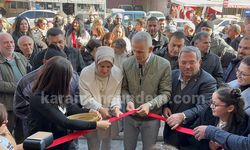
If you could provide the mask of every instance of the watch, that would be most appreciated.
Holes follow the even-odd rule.
[[[183,112],[182,114],[184,118],[183,120],[185,121],[187,117],[186,116]]]
[[[149,102],[148,103],[150,110],[153,109],[153,105]]]

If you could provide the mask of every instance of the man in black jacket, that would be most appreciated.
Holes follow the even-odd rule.
[[[188,140],[191,136],[179,133],[172,130],[180,125],[186,127],[191,128],[195,126],[198,115],[202,112],[209,106],[212,94],[216,89],[217,84],[215,79],[208,73],[202,69],[200,69],[201,54],[198,48],[191,46],[187,46],[182,49],[179,56],[178,61],[180,69],[174,70],[172,73],[172,90],[171,99],[164,107],[163,114],[168,117],[164,130],[164,139],[165,143],[170,144],[179,148],[189,145]]]
[[[239,66],[240,65],[240,61],[244,58],[248,56],[250,56],[250,37],[248,36],[245,37],[241,40],[239,45],[238,48],[238,54],[236,58],[232,60],[231,61],[229,65],[225,71],[224,74],[224,81],[227,83],[231,81],[236,79],[237,78],[236,75],[236,70]]]
[[[67,58],[71,63],[73,67],[74,71],[76,71],[79,75],[81,71],[85,66],[82,56],[79,50],[75,49],[71,47],[67,47],[65,42],[65,38],[63,32],[58,28],[52,28],[47,31],[47,41],[48,45],[54,44],[58,46],[60,50],[66,54],[67,56]],[[46,52],[46,50],[40,52],[35,56],[33,64],[34,64],[33,69],[34,70],[40,67],[43,63],[43,59]]]
[[[166,59],[170,62],[172,71],[173,70],[176,69],[178,69],[178,61],[177,63],[179,53],[181,49],[185,46],[185,37],[184,33],[180,31],[177,31],[173,33],[173,35],[170,40],[166,47],[162,48],[163,49],[158,50],[156,54]]]
[[[212,52],[210,50],[210,45],[211,39],[209,34],[205,32],[200,32],[196,34],[193,39],[193,45],[199,49],[201,53],[202,59],[201,64],[201,68],[203,69],[213,76],[217,81],[218,86],[224,83],[223,76],[223,71],[222,66],[220,60],[220,58]]]
[[[168,39],[161,33],[160,34],[159,27],[160,29],[159,24],[159,22],[157,18],[155,17],[150,17],[147,21],[147,25],[146,27],[147,31],[151,36],[152,37],[153,51],[154,53],[158,53],[156,52],[164,47],[166,47],[167,43],[168,43]]]

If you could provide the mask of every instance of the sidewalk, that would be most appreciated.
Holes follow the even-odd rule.
[[[123,139],[123,132],[121,132],[119,136],[120,137],[118,137],[113,140],[112,139],[111,146],[112,144],[111,150],[124,150]],[[82,136],[79,140],[79,149],[84,150],[88,150],[87,146],[87,142],[85,138],[83,137]],[[161,122],[161,125],[158,136],[158,142],[156,143],[163,143],[163,136],[164,122]],[[139,136],[137,144],[137,146],[136,150],[142,150],[142,146],[141,137]]]

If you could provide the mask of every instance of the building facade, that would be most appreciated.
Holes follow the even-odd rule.
[[[164,13],[166,15],[168,15],[169,11],[169,1],[171,0],[107,0],[107,9],[118,8],[120,7],[118,6],[125,5],[142,6],[142,7],[145,12],[150,11],[160,11]]]
[[[68,10],[64,8],[66,7],[74,8],[73,9],[74,14],[82,13],[83,14],[89,14],[90,10],[98,12],[101,16],[105,16],[106,8],[106,0],[0,0],[0,6],[6,9],[7,11],[7,17],[14,16],[23,11],[33,9],[44,9],[58,11],[63,11]]]

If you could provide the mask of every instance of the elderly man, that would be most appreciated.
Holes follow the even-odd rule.
[[[250,56],[250,36],[247,36],[245,37],[241,40],[239,45],[238,48],[238,53],[237,58],[236,58],[232,60],[231,61],[227,69],[225,70],[224,75],[224,81],[227,83],[231,81],[236,79],[236,70],[240,64],[240,61],[244,58],[248,56]]]
[[[229,25],[229,26],[227,34],[228,36],[225,40],[228,45],[231,45],[231,42],[235,39],[239,37],[241,33],[241,29],[240,25],[236,24],[233,24]]]
[[[193,41],[194,46],[198,48],[200,50],[202,57],[201,68],[203,69],[212,75],[217,81],[218,87],[222,84],[224,83],[223,76],[223,71],[222,66],[220,60],[220,58],[212,52],[210,50],[210,46],[211,40],[210,35],[206,32],[199,32],[194,36]]]
[[[150,111],[161,115],[162,105],[169,101],[170,97],[171,89],[171,72],[170,65],[168,61],[152,53],[152,40],[150,35],[146,32],[142,31],[135,34],[132,40],[132,44],[134,56],[129,58],[123,64],[124,77],[123,81],[122,90],[122,97],[126,105],[127,112],[135,109],[139,110],[136,115],[125,117],[124,138],[124,144],[125,150],[135,150],[139,133],[141,133],[142,141],[144,150],[151,150],[156,142],[160,125],[160,121],[147,117],[147,115]]]
[[[191,42],[193,38],[195,31],[195,25],[191,22],[187,22],[184,26],[184,34],[186,38],[185,39],[185,45],[187,46],[191,46]]]
[[[165,143],[175,146],[179,148],[188,146],[191,143],[188,143],[190,136],[180,133],[174,131],[172,130],[180,125],[185,127],[192,128],[195,126],[198,114],[205,110],[209,105],[212,94],[216,89],[217,84],[215,79],[208,73],[202,69],[200,69],[201,54],[197,47],[189,46],[188,47],[184,47],[181,51],[179,55],[178,61],[180,69],[172,71],[172,90],[171,101],[165,105],[164,112],[163,112],[165,116],[169,117],[165,126],[164,133],[164,139]]]
[[[203,32],[207,32],[211,37],[211,44],[210,51],[214,53],[220,57],[221,58],[221,62],[223,69],[227,68],[229,64],[232,59],[236,58],[237,54],[237,52],[230,46],[223,40],[225,39],[223,39],[218,36],[213,34],[214,26],[213,22],[211,21],[204,21],[201,25],[201,31]]]
[[[13,102],[13,98],[17,83],[22,77],[22,76],[26,74],[27,70],[26,69],[28,63],[26,58],[22,55],[19,53],[14,52],[15,46],[14,41],[12,37],[9,33],[0,33],[0,103],[2,103],[6,106],[8,113],[8,119],[9,123],[7,124],[10,131],[12,131],[14,126]]]
[[[40,51],[42,50],[38,49],[34,43],[33,39],[28,36],[23,36],[19,38],[17,43],[22,53],[31,64],[33,66],[32,62],[35,61],[33,60],[35,55]]]
[[[178,69],[178,63],[177,61],[180,50],[185,46],[185,36],[183,32],[179,31],[176,32],[174,32],[172,37],[171,37],[170,41],[167,46],[167,47],[164,48],[159,51],[158,51],[157,55],[158,55],[166,59],[170,62],[171,66],[171,70]]]
[[[247,30],[247,27],[248,25],[250,30],[250,25],[249,27],[250,23],[250,17],[249,16],[244,18],[244,22],[242,26],[244,27],[240,29],[243,30],[240,32],[244,34],[243,35],[238,37],[235,39],[231,41],[230,46],[232,46],[237,52],[238,47],[240,42],[243,37],[242,36],[250,36],[250,34],[248,35],[246,34],[245,30]]]
[[[147,32],[151,35],[152,39],[153,48],[153,52],[156,52],[167,45],[168,41],[168,40],[159,30],[160,27],[158,19],[155,17],[151,17],[147,20],[147,24],[146,26]]]

